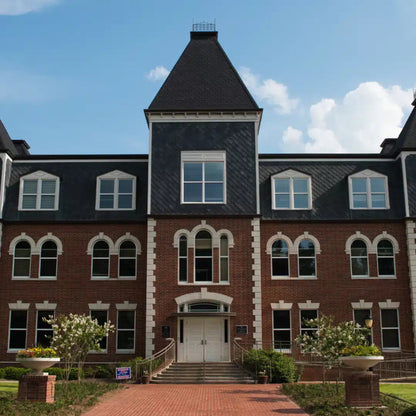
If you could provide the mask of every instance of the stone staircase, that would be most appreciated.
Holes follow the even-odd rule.
[[[228,362],[210,363],[175,363],[158,375],[152,378],[152,383],[159,384],[253,384],[255,380],[233,363]]]

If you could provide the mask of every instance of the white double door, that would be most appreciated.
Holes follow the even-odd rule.
[[[228,335],[228,319],[216,317],[194,317],[194,318],[184,318],[184,334],[183,357],[183,361],[192,362],[208,362],[229,361],[229,340],[224,338]]]

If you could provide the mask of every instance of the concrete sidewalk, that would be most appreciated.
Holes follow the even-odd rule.
[[[113,395],[107,400],[85,413],[84,416],[224,416],[244,416],[283,415],[287,416],[306,415],[299,407],[285,396],[279,392],[279,385],[240,385],[127,385],[126,389]]]

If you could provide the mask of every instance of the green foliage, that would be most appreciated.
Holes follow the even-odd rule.
[[[28,369],[19,367],[6,367],[2,370],[4,370],[4,378],[10,380],[20,380],[24,375],[28,374],[32,370]]]
[[[17,393],[6,393],[0,392],[0,415],[29,416],[40,416],[49,415],[53,416],[80,415],[86,407],[96,404],[98,397],[107,392],[120,388],[119,384],[113,383],[81,382],[83,383],[57,383],[55,389],[55,404],[41,403],[17,402]]]
[[[416,416],[416,406],[412,406],[404,410],[401,414],[401,416]]]
[[[373,345],[357,345],[359,346],[351,347],[347,347],[342,350],[341,354],[344,356],[378,356],[382,355],[381,351],[380,350],[377,346]]]
[[[285,383],[297,381],[299,377],[295,364],[292,358],[286,356],[281,353],[271,350],[261,350],[251,349],[244,354],[244,367],[250,372],[255,374],[264,373],[269,376],[271,382],[281,383]]]
[[[364,415],[379,416],[399,416],[406,407],[403,403],[388,397],[381,396],[382,404],[385,408],[368,409],[362,410],[354,408],[345,407],[345,397],[344,386],[332,384],[305,384],[286,384],[282,385],[282,392],[290,397],[309,414],[316,416],[360,416]]]
[[[95,378],[103,379],[108,378],[114,378],[115,376],[115,368],[114,366],[106,365],[97,365],[95,368]]]
[[[5,373],[6,375],[4,368],[0,368],[0,379],[4,379],[5,377]]]

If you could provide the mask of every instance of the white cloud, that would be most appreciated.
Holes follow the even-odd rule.
[[[279,114],[289,114],[298,106],[298,99],[293,99],[289,98],[287,86],[283,84],[279,83],[272,79],[260,80],[260,77],[252,73],[251,69],[246,67],[240,67],[240,74],[249,91],[254,94],[256,98],[274,107],[275,111]]]
[[[150,71],[146,76],[149,80],[153,81],[157,81],[165,79],[169,74],[169,71],[163,66],[156,66],[154,69],[150,70]]]
[[[410,112],[413,91],[404,89],[397,85],[387,88],[376,82],[366,82],[361,84],[355,89],[348,92],[339,103],[332,99],[325,98],[310,107],[310,121],[307,131],[308,138],[303,139],[303,151],[310,152],[373,152],[377,153],[381,150],[379,146],[384,138],[396,138],[401,131],[404,114]]]
[[[0,71],[0,102],[15,102],[38,103],[53,99],[60,95],[65,88],[63,84],[51,78],[45,76],[32,74],[21,71]]]
[[[0,15],[20,15],[28,13],[39,10],[45,7],[58,3],[61,0],[0,0]]]
[[[289,153],[292,152],[299,152],[299,149],[304,147],[304,144],[302,139],[303,137],[303,132],[290,126],[283,132],[283,138],[284,150]]]

